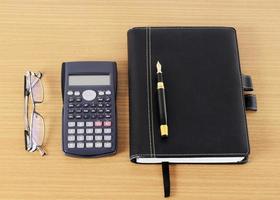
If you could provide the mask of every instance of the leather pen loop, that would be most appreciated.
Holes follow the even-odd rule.
[[[163,177],[164,193],[164,197],[169,197],[170,195],[170,180],[169,167],[169,163],[167,162],[162,162],[162,171]]]

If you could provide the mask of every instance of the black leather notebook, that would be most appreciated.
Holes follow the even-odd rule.
[[[128,49],[129,83],[130,134],[130,160],[137,163],[160,163],[164,162],[175,163],[241,163],[247,161],[249,150],[249,144],[245,108],[236,34],[235,29],[228,27],[183,27],[159,28],[142,27],[128,30]],[[168,139],[161,139],[160,134],[159,115],[157,97],[156,62],[161,62],[165,86],[169,133]]]

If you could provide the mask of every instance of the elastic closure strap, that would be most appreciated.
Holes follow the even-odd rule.
[[[242,85],[244,92],[244,99],[246,110],[253,111],[257,111],[257,104],[256,95],[252,94],[253,89],[253,85],[252,81],[251,76],[243,74],[242,75]]]
[[[251,76],[243,74],[242,75],[242,80],[243,90],[246,91],[253,91],[253,85],[252,81]]]
[[[244,97],[245,102],[246,110],[255,111],[257,111],[257,104],[256,95],[252,94],[245,94]]]
[[[170,195],[170,180],[169,167],[169,163],[167,162],[162,162],[162,171],[163,177],[164,193],[164,197],[169,197]]]

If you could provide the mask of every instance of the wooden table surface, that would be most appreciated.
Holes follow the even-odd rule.
[[[135,165],[129,161],[128,88],[127,65],[127,41],[126,34],[128,29],[137,26],[213,26],[234,26],[237,30],[242,68],[243,72],[252,75],[258,100],[259,112],[247,114],[251,149],[250,161],[244,165],[172,165],[170,170],[171,176],[171,199],[204,199],[211,200],[238,199],[280,199],[280,55],[280,0],[253,1],[249,0],[211,1],[206,0],[188,1],[134,1],[130,0],[124,1],[58,0],[54,1],[18,0],[0,0],[0,83],[1,87],[0,102],[1,117],[0,124],[0,199],[41,199],[159,199],[163,197],[161,165]],[[60,86],[60,69],[63,61],[79,61],[82,60],[117,60],[119,74],[118,107],[118,152],[115,156],[96,159],[83,159],[66,157],[61,150],[61,110],[62,106]],[[41,157],[38,152],[28,153],[24,151],[23,132],[23,75],[26,70],[42,71],[45,90],[45,101],[37,110],[45,117],[46,129],[46,148],[49,156]]]

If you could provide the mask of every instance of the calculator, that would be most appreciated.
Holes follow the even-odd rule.
[[[91,156],[95,157],[108,155],[116,153],[117,141],[117,127],[116,104],[117,80],[117,66],[115,62],[86,61],[88,62],[66,62],[62,64],[61,79],[61,86],[63,103],[62,124],[62,142],[63,150],[66,155],[81,156]]]

